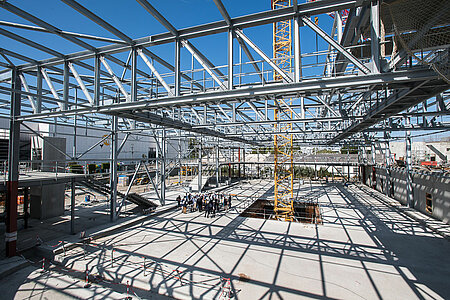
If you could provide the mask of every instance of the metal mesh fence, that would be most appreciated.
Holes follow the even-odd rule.
[[[430,65],[443,79],[450,83],[449,51],[450,43],[450,1],[446,0],[398,0],[396,1],[387,1],[383,2],[380,13],[384,35],[393,35],[393,44],[391,57],[391,61],[396,58],[400,61],[399,57],[408,55],[422,64]]]

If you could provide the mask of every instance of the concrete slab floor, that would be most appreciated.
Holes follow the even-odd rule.
[[[323,225],[281,222],[261,219],[248,219],[240,217],[236,208],[212,218],[206,218],[198,212],[183,214],[179,211],[171,212],[149,219],[141,224],[124,229],[121,233],[102,238],[87,246],[85,256],[82,248],[76,248],[67,252],[61,259],[64,266],[70,269],[83,270],[87,267],[92,274],[97,274],[108,280],[123,284],[129,281],[140,298],[148,298],[157,293],[180,299],[229,299],[224,293],[229,283],[235,299],[293,299],[310,298],[353,299],[450,299],[450,255],[450,243],[413,220],[373,197],[355,185],[329,184],[298,185],[297,190],[299,197],[317,197],[323,213]],[[240,195],[241,200],[248,196],[256,197],[261,196],[271,198],[272,182],[254,180],[225,191]],[[39,281],[40,296],[52,299],[59,273],[50,271],[46,281]],[[33,272],[23,274],[24,284],[17,284],[14,298],[21,299],[27,297],[34,285],[28,284],[37,280]],[[99,282],[93,290],[98,286],[100,299],[102,289],[111,289],[111,293],[118,292],[114,286]],[[64,295],[76,297],[76,293],[69,288],[63,291]],[[4,290],[8,283],[3,280],[0,285]],[[232,204],[236,207],[242,203],[235,199]]]

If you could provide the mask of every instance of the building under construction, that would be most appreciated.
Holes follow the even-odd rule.
[[[83,1],[79,0],[43,1],[0,0],[0,251],[0,286],[4,292],[2,299],[124,299],[298,299],[303,298],[362,299],[450,299],[450,161],[450,0],[323,0],[205,1]]]

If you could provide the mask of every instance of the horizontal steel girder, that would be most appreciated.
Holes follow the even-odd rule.
[[[170,97],[107,105],[97,107],[76,109],[21,116],[19,120],[29,120],[50,117],[67,116],[77,114],[81,114],[98,113],[109,114],[113,112],[127,111],[131,110],[140,111],[174,106],[187,107],[198,105],[205,103],[222,103],[251,100],[268,97],[270,98],[281,97],[297,97],[314,94],[325,94],[328,90],[335,89],[347,89],[366,87],[373,85],[377,85],[411,83],[417,81],[432,80],[437,78],[437,74],[432,70],[423,68],[407,71],[402,71],[377,74],[343,76],[341,77],[305,80],[299,83],[277,84],[268,84],[263,86],[239,88],[231,90],[207,92],[204,93],[184,95],[176,97]]]

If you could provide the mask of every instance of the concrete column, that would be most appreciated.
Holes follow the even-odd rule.
[[[8,156],[8,170],[7,193],[5,208],[6,215],[5,226],[6,224],[5,237],[6,247],[5,249],[7,257],[12,257],[16,255],[17,227],[17,205],[18,189],[19,167],[20,128],[20,122],[15,119],[20,116],[21,110],[21,81],[19,75],[19,71],[15,68],[13,68],[11,73],[11,93],[10,124]]]
[[[405,134],[406,150],[406,172],[407,192],[407,206],[413,208],[414,206],[413,196],[412,175],[412,166],[411,145],[411,133],[408,129]],[[405,124],[406,128],[409,128],[410,124],[410,117],[405,117]]]
[[[111,156],[110,162],[111,160],[110,167],[110,188],[111,192],[110,197],[110,221],[113,222],[117,219],[116,209],[117,201],[117,183],[118,179],[117,172],[117,160],[118,138],[118,117],[113,115],[112,119],[111,149],[110,158]]]

